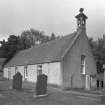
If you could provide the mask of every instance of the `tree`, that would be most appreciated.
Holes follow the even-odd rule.
[[[51,34],[51,36],[45,35],[46,34],[42,31],[36,30],[32,28],[31,29],[23,31],[20,36],[10,35],[7,41],[3,40],[4,41],[0,41],[1,45],[0,50],[0,57],[6,57],[7,59],[8,62],[19,50],[21,50],[27,49],[38,44],[46,43],[47,42],[51,40],[53,40],[57,38],[58,38],[60,37],[56,37],[54,33]]]
[[[89,43],[91,47],[92,51],[93,54],[96,61],[97,71],[97,73],[101,73],[104,72],[103,68],[103,64],[105,64],[105,37],[104,34],[102,38],[98,38],[98,40],[94,41],[93,38],[89,38]]]
[[[53,33],[52,32],[50,40],[55,40],[56,38],[55,34]]]
[[[3,53],[2,52],[1,57],[3,57],[7,58],[7,60],[11,59],[17,51],[17,47],[19,39],[20,38],[14,35],[10,35],[7,41],[6,43],[6,41],[2,41],[1,44],[1,50]]]
[[[50,37],[51,36],[44,35],[46,34],[42,31],[36,30],[32,28],[31,29],[24,31],[21,33],[21,39],[24,45],[24,49],[30,48],[32,46],[39,44],[45,43],[56,38],[54,34]]]

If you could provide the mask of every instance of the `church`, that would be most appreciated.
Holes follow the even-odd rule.
[[[88,38],[86,32],[86,22],[87,16],[83,13],[83,9],[82,7],[79,11],[80,13],[76,16],[75,17],[77,21],[77,27],[76,31],[68,35],[66,35],[61,38],[53,40],[43,44],[40,44],[26,50],[21,51],[16,54],[4,67],[3,72],[3,76],[8,79],[13,79],[13,76],[18,72],[20,72],[23,77],[23,81],[27,81],[36,83],[37,79],[37,76],[40,74],[46,74],[48,77],[48,84],[50,84],[56,86],[57,86],[63,89],[70,88],[81,88],[89,90],[96,87],[96,79],[94,78],[97,72],[96,71],[96,66],[94,58],[92,54],[91,49],[88,42]]]

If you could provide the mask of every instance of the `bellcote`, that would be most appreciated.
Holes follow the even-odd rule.
[[[84,29],[86,29],[86,20],[88,17],[83,13],[84,9],[82,8],[81,7],[79,11],[80,13],[74,17],[77,19],[77,30],[81,28]]]

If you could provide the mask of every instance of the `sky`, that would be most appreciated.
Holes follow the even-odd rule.
[[[10,36],[8,35],[20,35],[22,31],[32,28],[42,31],[44,31],[47,35],[51,35],[52,32],[56,34],[57,35],[61,35],[63,36],[74,32],[76,29],[77,28],[75,16],[79,13],[79,9],[82,8],[84,8],[84,13],[88,16],[87,25],[87,34],[89,37],[93,37],[95,39],[102,37],[103,34],[105,34],[105,0],[0,0],[0,40],[6,39]]]

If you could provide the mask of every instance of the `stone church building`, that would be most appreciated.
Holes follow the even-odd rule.
[[[21,73],[23,77],[23,81],[37,82],[37,76],[42,73],[47,75],[48,77],[48,84],[55,85],[62,88],[77,88],[90,89],[96,87],[96,81],[94,77],[95,74],[96,76],[96,66],[94,58],[92,54],[91,49],[88,42],[88,38],[86,32],[86,21],[87,17],[83,12],[83,8],[81,8],[78,15],[76,16],[75,17],[77,21],[77,28],[76,32],[71,33],[73,34],[65,35],[64,37],[50,41],[46,43],[37,45],[33,47],[26,50],[21,51],[16,54],[5,66],[3,72],[4,70],[4,77],[9,79],[13,79],[13,75],[19,72]]]

